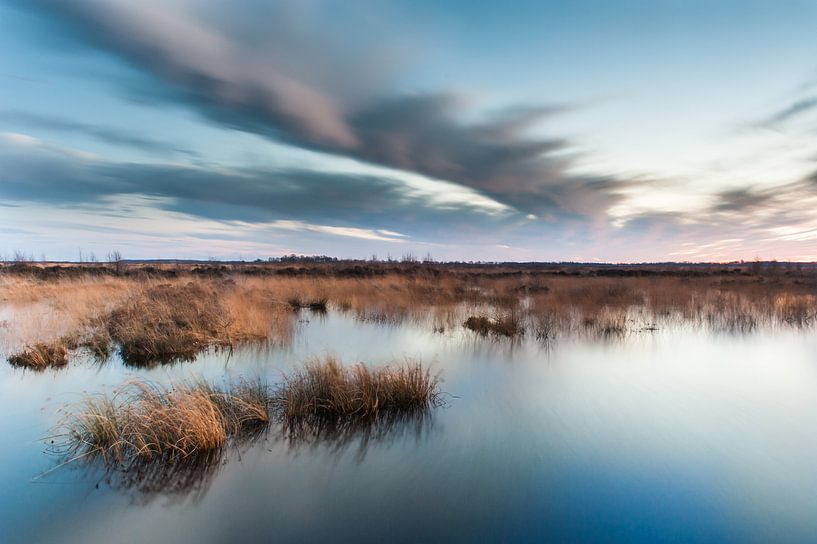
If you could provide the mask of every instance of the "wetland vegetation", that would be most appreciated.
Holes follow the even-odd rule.
[[[400,479],[400,488],[421,490],[452,475],[463,494],[472,479],[505,474],[519,486],[544,472],[525,474],[526,467],[541,467],[539,455],[561,462],[550,441],[573,453],[620,424],[619,408],[645,427],[636,431],[645,445],[666,431],[650,427],[653,408],[665,418],[676,412],[649,396],[653,389],[672,399],[680,386],[684,404],[701,397],[698,379],[686,382],[680,367],[717,375],[718,365],[702,369],[693,350],[705,349],[703,360],[717,359],[722,341],[738,354],[745,340],[790,350],[810,342],[817,312],[817,270],[768,265],[613,267],[597,266],[453,265],[433,263],[332,263],[240,265],[119,263],[107,265],[9,265],[0,269],[1,343],[7,396],[37,386],[41,392],[8,401],[8,422],[14,422],[14,403],[34,408],[40,401],[49,408],[37,417],[29,444],[45,436],[50,461],[28,477],[100,483],[142,505],[157,497],[202,501],[216,500],[208,491],[249,470],[248,461],[273,464],[278,472],[246,474],[248,478],[291,487],[304,478],[321,488],[314,463],[338,465],[357,480],[338,482],[336,501],[351,488],[364,503],[368,493],[384,492],[369,478]],[[646,364],[674,360],[679,345],[689,346],[690,356],[657,372]],[[482,449],[493,452],[479,467],[456,467]],[[778,376],[765,374],[750,383],[735,379],[742,392]],[[640,362],[624,385],[617,382],[632,358]],[[480,488],[502,491],[504,483],[491,480]],[[765,406],[762,392],[752,393],[759,409]],[[758,368],[740,365],[752,377]],[[543,488],[561,489],[558,480]],[[681,371],[665,383],[663,375]],[[616,396],[628,391],[633,401]]]
[[[404,264],[270,266],[258,265],[212,266],[166,265],[161,267],[117,264],[113,266],[6,266],[0,275],[0,301],[12,307],[45,306],[49,323],[36,327],[22,318],[5,323],[12,330],[9,363],[34,369],[66,365],[68,351],[84,349],[105,360],[112,349],[129,365],[148,365],[193,359],[207,349],[231,349],[250,342],[289,343],[301,312],[316,315],[330,310],[346,313],[363,322],[397,325],[407,320],[426,324],[441,333],[463,330],[483,337],[512,339],[526,334],[543,342],[573,336],[604,338],[680,325],[726,332],[750,332],[759,327],[812,327],[817,313],[817,274],[810,269],[745,265],[698,267],[590,267],[460,266],[410,263]]]

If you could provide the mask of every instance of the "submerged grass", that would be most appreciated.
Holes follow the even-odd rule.
[[[469,316],[462,326],[482,336],[486,336],[491,335],[499,337],[513,337],[524,333],[524,328],[515,312],[490,318],[486,316]]]
[[[323,296],[310,299],[305,299],[295,296],[289,298],[287,302],[293,310],[308,309],[317,312],[326,312],[328,308],[329,299]]]

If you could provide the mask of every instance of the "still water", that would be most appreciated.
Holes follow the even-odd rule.
[[[0,484],[0,540],[4,542],[153,542],[198,543],[244,541],[317,542],[752,542],[817,542],[817,335],[812,331],[760,331],[741,337],[684,328],[638,333],[608,340],[561,340],[547,346],[529,339],[513,343],[476,338],[461,331],[435,334],[427,324],[375,325],[332,312],[324,317],[304,315],[291,346],[206,354],[194,362],[146,369],[128,368],[114,358],[104,364],[75,360],[65,369],[35,373],[0,365]],[[390,428],[300,442],[284,441],[275,427],[251,444],[229,449],[190,481],[176,486],[126,484],[78,462],[52,471],[60,460],[48,452],[50,431],[59,423],[63,409],[88,395],[109,392],[131,377],[142,377],[157,382],[203,377],[214,380],[261,375],[273,382],[307,358],[329,354],[374,365],[418,357],[442,375],[446,404],[424,421],[397,422]]]

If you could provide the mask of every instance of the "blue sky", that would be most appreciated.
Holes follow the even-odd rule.
[[[817,2],[702,1],[474,2],[336,2],[55,0],[0,0],[0,252],[10,255],[16,250],[54,259],[75,259],[80,249],[102,255],[116,248],[129,258],[253,258],[298,253],[361,257],[428,253],[440,259],[625,261],[777,259],[817,260],[817,35]]]

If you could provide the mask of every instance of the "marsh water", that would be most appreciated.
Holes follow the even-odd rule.
[[[128,368],[113,355],[105,364],[77,357],[67,368],[37,373],[0,365],[0,427],[3,431],[0,470],[0,542],[21,542],[345,542],[662,542],[794,542],[817,541],[817,332],[780,328],[736,336],[683,326],[601,339],[561,339],[546,345],[531,338],[510,342],[477,337],[461,329],[436,334],[426,322],[387,326],[361,322],[339,312],[320,315],[303,312],[291,345],[255,347],[202,355],[196,361],[148,368]],[[133,376],[159,382],[201,377],[217,381],[242,376],[262,376],[273,383],[309,357],[334,353],[346,363],[388,364],[408,357],[421,360],[442,376],[445,404],[422,418],[388,422],[377,428],[324,433],[302,440],[285,439],[275,426],[252,442],[229,448],[191,473],[154,474],[127,480],[80,461],[61,466],[48,437],[65,412],[86,396],[110,392]]]

